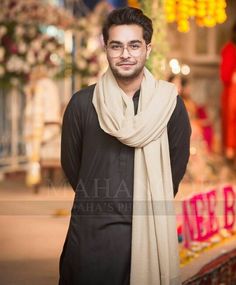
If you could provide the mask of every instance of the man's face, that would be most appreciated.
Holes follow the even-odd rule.
[[[115,26],[111,26],[109,30],[109,35],[106,48],[107,57],[109,65],[115,77],[115,78],[123,80],[131,79],[135,79],[143,70],[146,60],[150,54],[151,48],[151,44],[146,45],[145,41],[143,38],[143,29],[138,25],[119,25]]]

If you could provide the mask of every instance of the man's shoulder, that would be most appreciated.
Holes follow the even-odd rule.
[[[91,107],[92,105],[92,101],[93,93],[95,86],[95,84],[93,84],[74,93],[71,98],[67,105],[66,110],[66,111],[70,113],[71,111],[74,113],[82,113],[87,111],[90,105]]]
[[[96,84],[94,84],[89,86],[79,90],[80,91],[75,92],[72,97],[71,100],[72,101],[75,103],[84,103],[82,102],[86,103],[86,102],[92,101],[92,98],[94,90]]]
[[[183,100],[180,95],[177,95],[177,100],[175,108],[168,123],[168,129],[180,124],[180,125],[185,122],[187,122],[187,124],[189,124],[189,120],[187,111]]]

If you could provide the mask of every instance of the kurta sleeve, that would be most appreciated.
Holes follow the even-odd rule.
[[[189,157],[190,144],[191,128],[187,112],[184,104],[181,97],[177,95],[177,103],[174,111],[169,121],[167,126],[168,132],[169,145],[171,168],[172,172],[172,176],[174,191],[174,195],[176,195],[178,191],[179,184],[184,175],[188,161]]]
[[[62,168],[69,182],[74,190],[76,189],[77,181],[78,183],[80,165],[81,161],[82,139],[82,130],[80,120],[79,105],[76,94],[75,94],[70,101],[65,111],[63,118],[62,128],[61,147],[61,162]]]

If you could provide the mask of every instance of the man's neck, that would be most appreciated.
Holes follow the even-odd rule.
[[[133,79],[116,79],[119,86],[125,93],[127,96],[132,97],[133,97],[136,91],[140,89],[142,80],[143,78],[143,71],[137,78]]]

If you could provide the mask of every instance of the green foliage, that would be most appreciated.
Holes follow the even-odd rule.
[[[154,30],[152,42],[152,51],[148,61],[147,66],[152,72],[156,78],[160,79],[164,78],[166,60],[166,56],[168,51],[168,45],[166,37],[166,32],[167,26],[165,18],[164,9],[164,5],[163,0],[141,0],[141,7],[145,14],[151,18],[153,22],[153,26]]]

